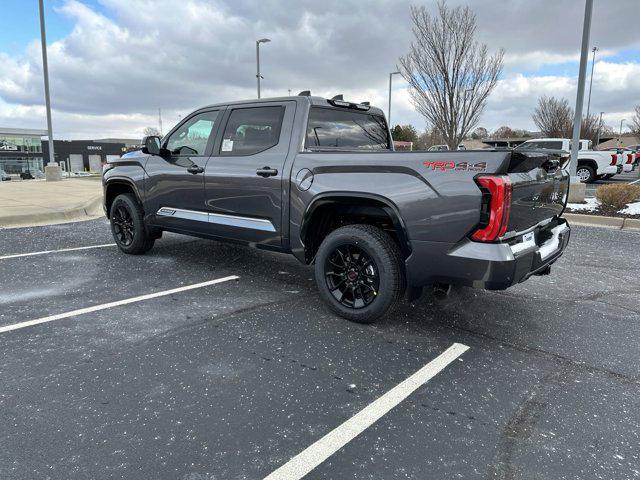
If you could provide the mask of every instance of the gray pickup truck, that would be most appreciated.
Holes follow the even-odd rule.
[[[568,243],[571,229],[561,215],[567,202],[568,176],[562,166],[565,159],[548,152],[475,151],[395,152],[383,112],[367,103],[345,102],[340,95],[330,99],[314,97],[303,91],[299,96],[226,103],[204,107],[187,116],[163,138],[146,136],[143,149],[107,163],[103,176],[105,208],[117,246],[127,254],[140,254],[149,250],[164,231],[234,242],[294,255],[301,263],[314,264],[317,287],[322,298],[333,311],[352,321],[370,323],[386,313],[402,298],[416,299],[426,285],[444,293],[452,283],[487,289],[505,289],[534,275],[547,274]]]

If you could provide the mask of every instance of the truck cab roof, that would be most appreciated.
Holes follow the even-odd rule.
[[[242,100],[213,104],[197,109],[200,110],[214,108],[251,104],[290,101],[294,101],[299,104],[305,105],[339,109],[352,108],[375,115],[385,116],[383,110],[377,107],[369,105],[363,102],[358,102],[350,100],[327,99],[319,96],[295,95],[297,96],[288,96],[253,99]],[[348,104],[343,106],[336,103],[337,102]]]

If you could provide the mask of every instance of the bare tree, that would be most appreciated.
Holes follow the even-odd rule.
[[[557,99],[553,97],[544,96],[538,99],[538,103],[532,116],[533,121],[540,130],[544,136],[558,138],[571,138],[573,121],[573,111],[566,99]]]
[[[162,136],[159,130],[155,127],[145,127],[145,129],[143,131],[143,135],[146,136],[157,136],[161,137]]]
[[[476,29],[476,17],[469,7],[448,8],[445,0],[438,2],[438,12],[432,16],[424,6],[411,6],[411,14],[415,38],[407,55],[400,58],[398,68],[409,85],[411,100],[415,107],[442,136],[448,147],[455,150],[462,139],[477,125],[488,96],[495,87],[499,76],[502,71],[504,50],[489,56],[486,44],[480,44],[474,40]]]
[[[516,136],[514,130],[507,126],[501,126],[495,131],[493,133],[492,137],[499,139],[503,139],[512,137]]]
[[[583,117],[581,124],[581,128],[580,139],[587,139],[592,141],[594,146],[598,135],[599,119],[596,115],[589,115],[589,117]]]
[[[634,107],[635,113],[634,117],[632,119],[631,129],[632,133],[637,134],[635,135],[640,135],[640,104]]]
[[[487,129],[483,127],[478,127],[473,130],[471,137],[473,139],[484,139],[488,137],[489,133]]]

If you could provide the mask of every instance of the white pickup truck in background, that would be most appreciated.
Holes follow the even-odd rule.
[[[624,173],[634,171],[640,162],[640,150],[635,150],[632,145],[631,147],[613,148],[609,148],[605,150],[611,153],[616,152],[620,156],[622,156],[623,162],[623,169]]]
[[[580,140],[580,146],[578,157],[577,175],[582,183],[590,183],[601,178],[609,178],[614,175],[623,171],[623,157],[615,152],[591,150],[591,141],[587,140]],[[514,149],[517,151],[534,150],[541,149],[562,150],[570,153],[571,147],[571,140],[560,138],[539,138],[526,141]]]

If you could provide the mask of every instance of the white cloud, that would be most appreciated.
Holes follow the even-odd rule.
[[[199,105],[255,97],[255,38],[270,37],[272,42],[261,47],[263,95],[278,96],[310,88],[314,94],[331,96],[339,92],[357,100],[368,100],[386,109],[388,72],[394,70],[398,57],[406,52],[411,38],[408,1],[302,0],[296,2],[236,0],[101,0],[108,18],[77,0],[66,0],[58,10],[74,25],[69,35],[48,45],[55,132],[65,138],[120,136],[137,136],[146,125],[157,125],[157,108],[164,109],[165,127]],[[504,124],[524,128],[533,128],[530,117],[539,95],[548,94],[565,97],[575,103],[575,76],[524,76],[542,66],[562,64],[576,60],[580,37],[580,2],[551,0],[535,2],[510,2],[485,0],[471,4],[478,14],[478,35],[492,49],[507,48],[505,75],[489,101],[481,123],[490,130]],[[41,128],[44,124],[39,42],[35,40],[24,52],[0,53],[0,125]],[[631,111],[630,101],[640,99],[638,63],[617,64],[599,61],[594,76],[592,111],[610,111],[612,120]],[[640,30],[610,27],[620,20],[637,14],[637,0],[619,0],[606,8],[595,7],[593,39],[606,55],[640,45]],[[425,123],[413,109],[406,91],[396,76],[392,122],[410,122],[422,129]]]

